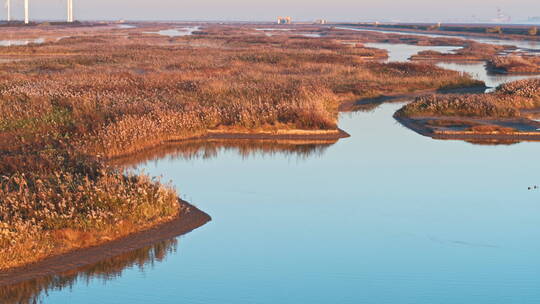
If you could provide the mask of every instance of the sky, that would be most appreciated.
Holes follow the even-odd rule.
[[[511,16],[513,21],[521,21],[533,16],[540,16],[540,0],[448,0],[442,1],[430,0],[276,0],[122,0],[74,0],[75,16],[76,20],[184,20],[188,21],[199,20],[230,21],[270,21],[281,15],[291,16],[295,20],[307,21],[317,19],[326,19],[332,21],[419,21],[443,22],[454,21],[486,21],[497,17],[497,7],[506,15]],[[29,0],[31,19],[65,19],[65,0]],[[22,13],[22,0],[12,0],[12,15],[20,20]]]

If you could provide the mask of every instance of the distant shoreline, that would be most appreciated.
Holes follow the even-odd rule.
[[[400,34],[419,34],[449,36],[454,36],[478,38],[488,38],[497,39],[503,41],[507,40],[540,41],[540,35],[532,36],[524,34],[508,33],[504,33],[500,34],[475,31],[460,31],[456,29],[461,25],[443,24],[442,27],[446,27],[448,30],[423,29],[422,27],[429,27],[435,25],[424,23],[416,25],[408,24],[382,24],[378,25],[372,24],[336,23],[331,25],[338,26],[345,26],[374,31],[383,31],[394,32]],[[485,30],[491,28],[500,27],[504,30],[505,28],[510,29],[518,29],[525,30],[536,26],[534,25],[526,26],[528,25],[504,25],[494,24],[490,25],[482,24],[467,24],[460,27],[477,28]],[[455,30],[449,30],[453,28]]]

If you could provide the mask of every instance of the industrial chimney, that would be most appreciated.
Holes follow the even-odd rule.
[[[72,21],[73,23],[73,0],[67,0],[67,22],[71,23]]]
[[[6,0],[7,17],[7,21],[10,22],[11,20],[11,0]]]
[[[29,0],[24,0],[24,15],[25,21],[24,19],[25,24],[28,24],[29,22]]]

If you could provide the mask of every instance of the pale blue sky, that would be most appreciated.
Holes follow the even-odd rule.
[[[454,0],[450,1],[422,0],[333,0],[329,1],[315,0],[275,0],[271,1],[255,0],[232,0],[228,1],[204,0],[75,0],[75,17],[80,20],[97,19],[164,20],[235,20],[256,21],[273,20],[276,15],[290,15],[296,20],[310,20],[321,18],[338,21],[387,20],[398,19],[402,21],[427,21],[470,20],[474,17],[483,21],[496,18],[498,6],[515,21],[524,20],[531,16],[540,16],[540,0]],[[39,19],[63,19],[65,15],[65,0],[30,0],[32,17]],[[13,0],[13,15],[20,18],[22,11],[22,0]]]

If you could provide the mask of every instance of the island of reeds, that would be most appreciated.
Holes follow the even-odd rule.
[[[2,28],[21,38],[46,35],[46,43],[0,48],[0,271],[12,268],[77,249],[99,245],[189,214],[171,187],[145,175],[129,173],[111,164],[111,160],[136,154],[167,143],[189,140],[256,138],[313,139],[334,140],[345,135],[338,128],[338,107],[348,101],[391,94],[483,85],[468,75],[442,69],[426,63],[384,63],[379,60],[387,56],[385,51],[366,47],[361,43],[375,39],[360,34],[328,28],[299,28],[295,31],[271,35],[252,26],[232,26],[204,25],[190,36],[172,37],[158,35],[155,31],[178,25],[156,24],[140,24],[131,29],[81,24],[69,27],[49,25],[38,27]],[[319,38],[304,37],[305,32],[321,34]]]
[[[396,119],[421,134],[436,138],[451,139],[496,140],[540,140],[540,123],[538,119],[540,112],[540,79],[528,79],[504,84],[498,87],[494,92],[485,94],[453,95],[430,95],[417,97],[415,101],[406,105],[395,114]]]

